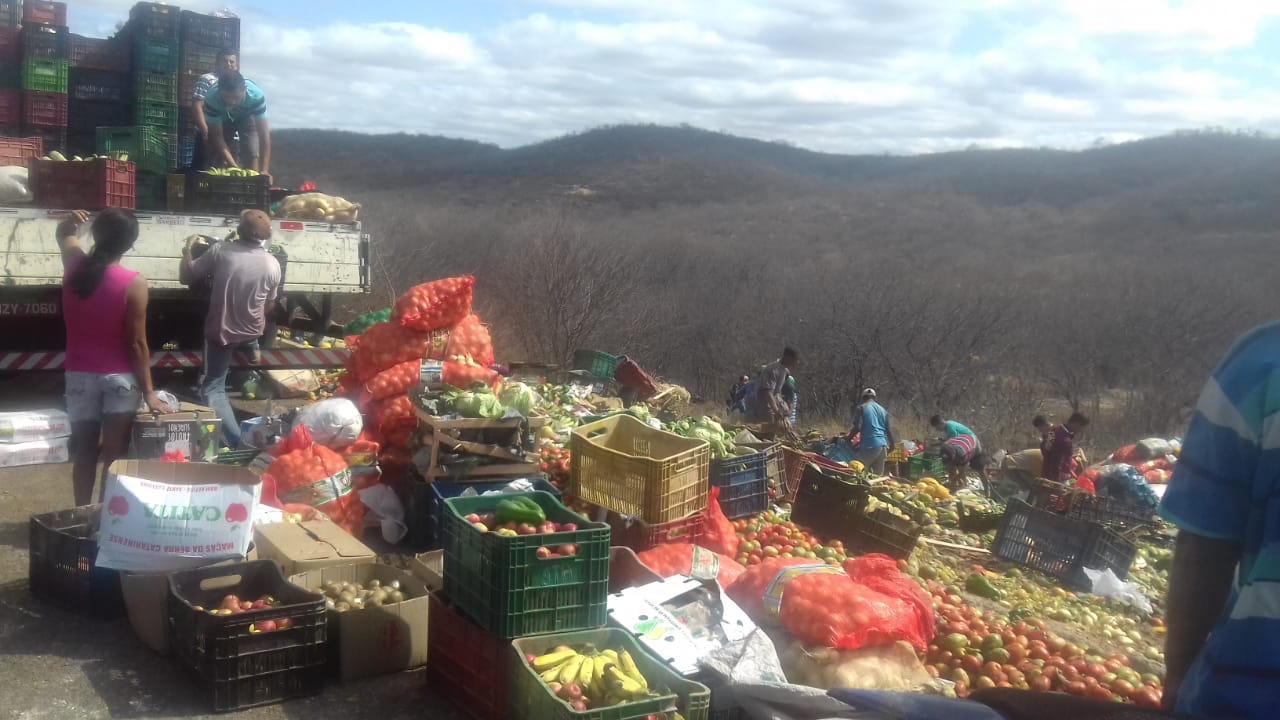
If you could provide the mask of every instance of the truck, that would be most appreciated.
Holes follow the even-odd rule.
[[[60,370],[65,337],[61,315],[62,262],[55,235],[57,224],[71,213],[71,209],[0,207],[0,372]],[[146,276],[150,290],[148,334],[155,367],[198,367],[206,306],[200,296],[178,281],[179,262],[187,239],[195,234],[213,242],[224,240],[239,225],[239,217],[138,211],[139,237],[134,247],[124,258],[121,264]],[[359,222],[344,224],[274,219],[271,250],[281,261],[284,278],[282,301],[273,318],[296,333],[331,334],[335,301],[371,292],[369,267],[370,239]],[[264,353],[264,366],[279,368],[328,367],[342,364],[342,351],[280,350]],[[268,347],[276,334],[271,328],[264,338]]]

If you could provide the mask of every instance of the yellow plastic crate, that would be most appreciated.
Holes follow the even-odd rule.
[[[897,445],[887,454],[886,462],[891,463],[903,463],[907,462],[908,457],[905,451],[901,445]]]
[[[579,427],[571,434],[571,495],[584,501],[624,515],[636,516],[648,523],[663,523],[681,519],[706,507],[709,485],[710,446],[704,441],[686,438],[653,428],[625,413]]]

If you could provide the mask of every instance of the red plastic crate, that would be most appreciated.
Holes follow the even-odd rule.
[[[68,95],[64,93],[54,93],[38,91],[23,91],[23,124],[30,126],[55,127],[65,127],[68,123]]]
[[[504,720],[507,716],[507,707],[510,694],[512,653],[510,643],[487,632],[462,615],[448,603],[442,592],[432,592],[428,614],[428,659],[426,676],[428,685],[434,692],[450,700],[462,711],[475,720]]]
[[[660,545],[685,543],[696,544],[703,534],[705,515],[705,511],[699,511],[684,518],[666,523],[647,524],[642,521],[636,521],[628,528],[620,532],[615,529],[614,544],[621,547],[627,547],[638,553]]]
[[[0,90],[0,126],[10,127],[20,125],[22,121],[22,95],[20,91],[15,89]]]
[[[29,161],[29,184],[36,207],[96,210],[112,207],[135,209],[135,167],[133,163],[107,159],[84,161],[58,161],[33,159]]]
[[[39,24],[61,26],[67,26],[67,4],[63,2],[52,2],[45,0],[23,0],[23,24]]]

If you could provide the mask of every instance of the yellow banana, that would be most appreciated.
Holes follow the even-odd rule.
[[[578,653],[570,649],[565,650],[557,650],[535,657],[532,663],[534,670],[540,672],[559,667]]]
[[[612,649],[607,649],[601,652],[601,655],[609,661],[615,664],[619,664],[620,660],[618,652]]]
[[[618,653],[620,661],[618,665],[624,674],[638,684],[643,689],[648,690],[648,685],[647,680],[639,670],[632,657],[627,650],[623,650]]]
[[[585,657],[580,655],[576,655],[563,665],[561,671],[558,681],[563,685],[576,682],[577,676]]]
[[[558,682],[559,675],[563,666],[556,666],[540,673],[539,678],[545,683]]]
[[[588,692],[595,677],[595,658],[590,656],[585,656],[577,676],[577,682],[584,693]]]
[[[617,692],[626,697],[632,697],[646,693],[645,688],[633,679],[624,674],[618,666],[610,664],[604,669],[604,676],[608,681],[610,686]]]

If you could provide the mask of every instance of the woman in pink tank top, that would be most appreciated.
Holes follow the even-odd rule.
[[[120,260],[138,238],[138,220],[127,210],[108,209],[98,215],[91,228],[95,246],[87,254],[79,245],[77,234],[89,215],[80,210],[58,225],[57,238],[64,262],[62,301],[67,340],[65,367],[67,408],[72,430],[73,487],[76,506],[91,504],[98,461],[103,462],[103,486],[99,492],[99,501],[105,488],[106,466],[125,455],[129,445],[133,420],[144,397],[149,407],[159,413],[167,410],[154,391],[149,367],[150,353],[146,340],[147,285],[143,277],[118,265]]]

